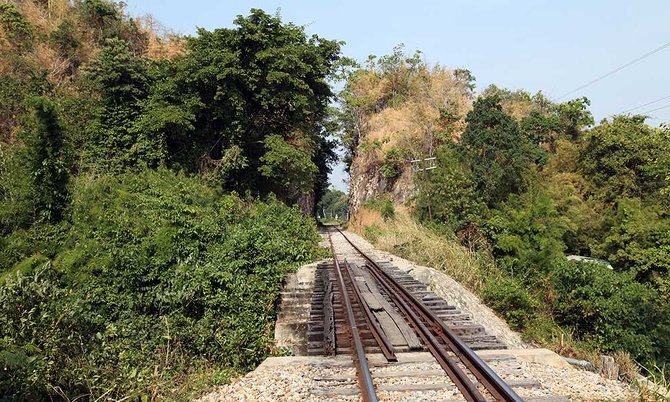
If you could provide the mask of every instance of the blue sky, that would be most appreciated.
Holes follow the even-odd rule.
[[[670,1],[623,1],[617,0],[599,1],[506,1],[502,0],[458,1],[368,1],[268,0],[264,1],[164,0],[126,0],[130,14],[152,14],[165,26],[184,34],[193,34],[197,26],[209,29],[232,26],[233,19],[240,14],[247,14],[250,8],[260,8],[272,13],[279,10],[283,20],[306,26],[307,33],[316,33],[325,38],[347,41],[342,53],[359,60],[365,60],[369,54],[382,55],[390,53],[395,44],[404,43],[408,51],[421,50],[429,63],[437,63],[452,68],[468,68],[477,79],[477,89],[482,90],[491,83],[511,89],[524,89],[533,93],[541,90],[550,97],[559,96],[670,41]],[[570,97],[587,96],[591,101],[591,109],[597,121],[670,94],[670,47],[576,93]],[[670,106],[651,113],[653,126],[670,120]],[[342,170],[340,166],[330,180],[335,185],[344,189]],[[635,110],[643,112],[670,104],[669,99]]]

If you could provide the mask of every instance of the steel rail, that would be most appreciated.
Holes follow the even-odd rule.
[[[348,262],[344,260],[343,265],[352,286],[351,287],[357,300],[363,311],[365,320],[372,334],[383,353],[387,361],[393,362],[397,361],[394,348],[391,343],[381,329],[367,303],[363,298],[360,290],[353,276]]]
[[[430,330],[414,312],[412,307],[406,297],[402,294],[383,276],[373,268],[371,273],[392,299],[403,315],[415,329],[431,353],[452,380],[468,402],[485,402],[486,400],[479,391],[474,383],[469,379],[464,371],[460,368],[455,360],[451,358]]]
[[[334,252],[332,240],[329,235],[331,250],[333,254],[335,269],[340,291],[348,321],[351,334],[353,354],[357,372],[358,380],[361,392],[361,396],[364,402],[376,402],[378,401],[371,375],[367,362],[364,349],[356,323],[350,299],[346,289],[344,280],[337,257]]]
[[[380,267],[377,263],[364,253],[340,230],[335,228],[354,249],[365,258],[369,266],[368,268],[373,267],[370,271],[377,273],[376,277],[383,278],[396,289],[395,293],[399,293],[403,295],[403,299],[408,301],[425,320],[430,323],[432,328],[451,350],[466,366],[484,386],[496,400],[506,401],[522,402],[523,400],[471,349],[457,336],[450,330],[443,320],[436,316],[424,303],[419,300],[400,284],[389,274]]]

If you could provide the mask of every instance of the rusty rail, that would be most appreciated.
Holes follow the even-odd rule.
[[[362,400],[365,402],[376,402],[378,401],[370,372],[365,355],[364,347],[359,334],[350,299],[347,290],[342,272],[337,258],[335,254],[331,239],[330,245],[334,260],[335,269],[341,295],[345,308],[345,312],[349,324],[348,328],[351,334],[353,355],[357,373],[358,380],[361,391]]]
[[[420,301],[360,249],[338,229],[337,230],[353,248],[365,258],[367,262],[366,266],[371,273],[392,299],[406,318],[415,329],[433,355],[468,401],[485,401],[483,396],[472,382],[440,343],[438,338],[442,339],[449,349],[468,369],[496,400],[508,402],[522,402],[521,398],[482,360],[457,336],[449,329],[445,323]]]

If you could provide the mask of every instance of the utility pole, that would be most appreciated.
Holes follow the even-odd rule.
[[[428,180],[428,172],[436,168],[436,157],[430,157],[428,158],[411,160],[412,168],[413,172],[417,173],[422,172],[423,176],[419,190],[420,192],[425,191],[425,186]],[[428,193],[427,195],[428,205],[429,218],[432,222],[432,199]]]

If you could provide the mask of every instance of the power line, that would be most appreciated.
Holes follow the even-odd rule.
[[[658,102],[662,100],[664,100],[670,98],[670,95],[663,97],[649,102],[635,107],[631,108],[617,114],[624,114],[641,108]]]
[[[648,115],[646,114],[650,113],[663,109],[670,107],[670,104],[663,106],[641,113],[643,115]]]
[[[605,74],[598,77],[556,98],[552,99],[552,101],[556,101],[569,95],[595,83],[616,73],[624,69],[629,66],[638,62],[670,46],[670,42],[669,42],[633,60],[610,71]]]

